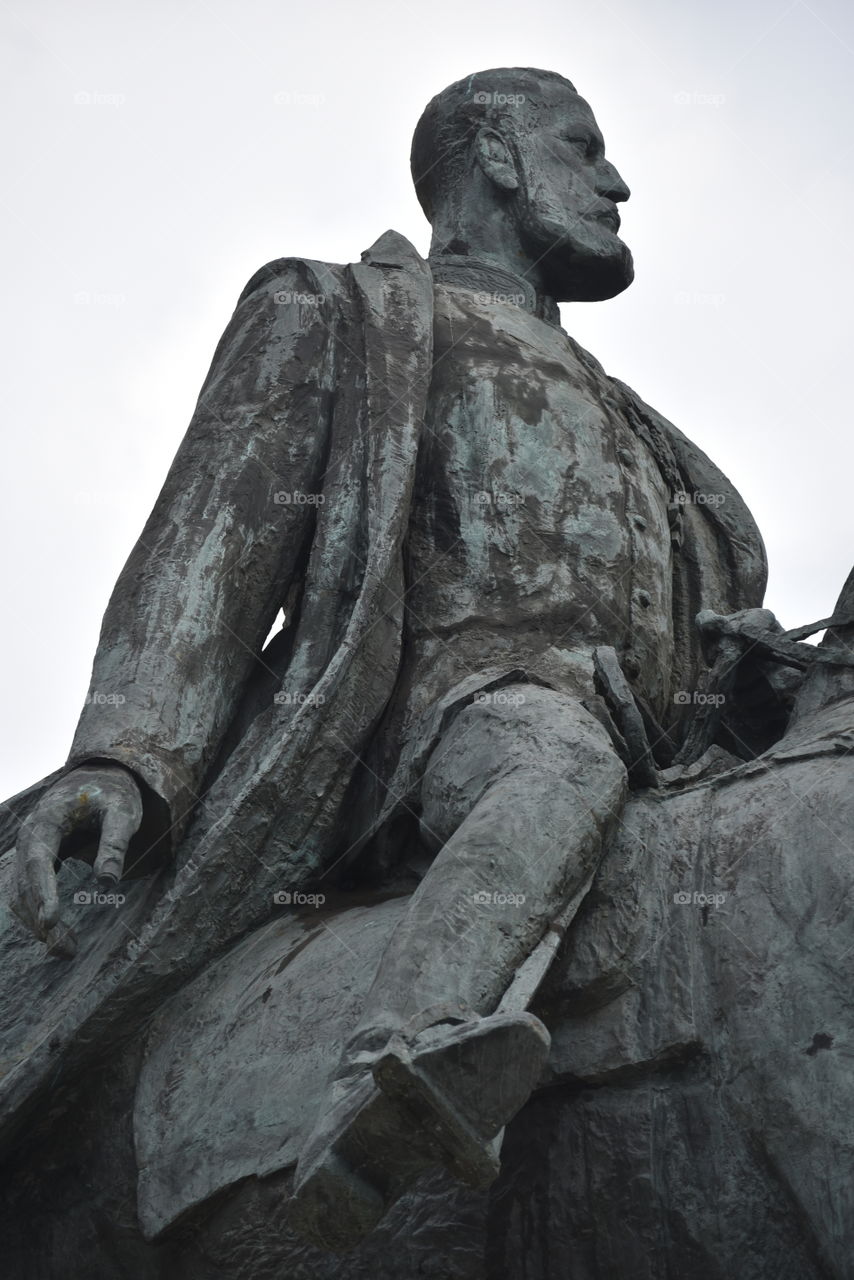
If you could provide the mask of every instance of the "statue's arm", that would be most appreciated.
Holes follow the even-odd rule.
[[[673,530],[674,540],[672,594],[674,655],[669,694],[673,699],[671,718],[664,725],[677,738],[695,712],[693,703],[682,704],[681,698],[697,689],[706,667],[695,619],[704,608],[726,615],[761,607],[767,580],[767,559],[762,537],[748,506],[728,477],[699,447],[625,384],[613,379],[612,383],[627,397],[634,410],[670,452],[672,463],[666,480],[671,513],[677,516]]]
[[[310,493],[319,487],[335,378],[330,335],[336,303],[335,276],[323,280],[312,264],[287,259],[262,270],[248,285],[218,346],[192,420],[149,519],[118,580],[105,613],[87,698],[73,741],[66,776],[49,789],[23,827],[19,847],[19,895],[35,921],[46,902],[50,905],[41,937],[56,914],[52,883],[53,861],[72,807],[81,812],[77,774],[106,765],[104,813],[89,799],[90,817],[105,834],[115,828],[125,846],[141,822],[165,853],[175,843],[203,787],[205,775],[233,715],[248,676],[309,541],[315,507],[309,502],[280,500],[283,493]],[[134,778],[142,801],[141,812],[127,785],[116,781],[116,765]],[[126,811],[122,823],[108,816],[119,807]]]
[[[334,373],[328,361],[329,305],[312,268],[292,259],[259,274],[260,283],[247,288],[218,347],[190,425],[150,517],[119,578],[105,613],[88,696],[73,741],[69,764],[104,758],[129,766],[168,807],[170,823],[179,831],[231,718],[248,675],[284,599],[316,508],[309,503],[276,501],[285,493],[310,491],[319,484]],[[313,304],[290,299],[324,297]]]
[[[702,592],[709,596],[698,607],[719,607],[712,602],[720,596],[720,612],[761,607],[767,581],[768,569],[766,550],[757,524],[745,501],[731,480],[699,446],[625,384],[612,379],[669,443],[679,470],[682,489],[669,496],[681,505],[689,537],[693,536],[694,546],[689,552],[703,581]]]

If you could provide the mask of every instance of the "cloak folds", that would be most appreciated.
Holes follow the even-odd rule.
[[[84,972],[77,960],[67,963],[47,1009],[27,995],[27,973],[47,964],[41,944],[14,942],[20,991],[37,1007],[0,1046],[11,1069],[0,1083],[0,1124],[19,1123],[57,1078],[69,1079],[98,1053],[105,1037],[129,1034],[168,994],[271,912],[274,892],[295,890],[323,871],[340,842],[341,803],[393,693],[401,653],[405,583],[402,548],[431,371],[433,284],[429,266],[403,237],[387,231],[357,264],[346,268],[288,258],[264,267],[246,287],[216,353],[191,424],[148,522],[117,583],[104,619],[89,695],[74,741],[68,766],[95,760],[119,761],[135,773],[145,789],[147,830],[175,849],[174,861],[158,877],[130,931],[127,917],[83,919],[81,928],[101,935],[101,959]],[[653,439],[666,437],[686,491],[723,495],[717,505],[686,505],[681,552],[674,557],[678,687],[693,689],[702,664],[692,618],[701,606],[726,613],[762,603],[765,555],[752,518],[728,481],[699,450],[588,357],[603,390],[623,410],[628,402]],[[245,690],[252,686],[263,641],[283,604],[291,622],[272,667],[277,696],[247,715]],[[21,816],[42,790],[36,786],[16,812]]]

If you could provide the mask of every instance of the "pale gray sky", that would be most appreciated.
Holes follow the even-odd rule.
[[[851,480],[854,456],[848,404],[851,205],[854,194],[854,14],[845,0],[607,0],[433,0],[429,3],[283,3],[279,0],[20,0],[1,2],[5,183],[0,197],[7,496],[2,510],[6,615],[0,671],[5,726],[0,797],[13,794],[64,761],[85,692],[102,614],[113,583],[149,512],[187,423],[220,333],[247,278],[264,262],[286,254],[349,262],[392,226],[426,252],[429,232],[410,185],[408,155],[412,128],[429,98],[454,79],[490,66],[533,65],[565,73],[590,102],[605,133],[608,151],[634,193],[623,211],[623,236],[635,254],[636,281],[627,293],[609,303],[563,307],[565,328],[706,450],[735,482],[760,522],[772,563],[767,603],[789,627],[829,613],[852,563]]]

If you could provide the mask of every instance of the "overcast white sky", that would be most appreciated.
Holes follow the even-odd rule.
[[[407,166],[411,131],[427,100],[454,79],[491,66],[539,66],[567,74],[594,108],[612,158],[634,193],[623,211],[623,235],[635,255],[636,281],[627,293],[609,303],[563,307],[564,327],[703,447],[737,484],[763,529],[772,564],[767,603],[789,627],[829,614],[852,563],[849,299],[854,281],[850,236],[854,172],[854,14],[846,0],[526,0],[433,0],[425,4],[262,0],[19,0],[0,2],[4,136],[1,300],[7,490],[2,512],[6,614],[0,670],[5,727],[0,797],[12,795],[64,761],[85,692],[102,614],[113,583],[148,513],[187,424],[219,335],[247,278],[264,262],[286,254],[349,262],[392,226],[427,252],[429,232],[412,190]]]

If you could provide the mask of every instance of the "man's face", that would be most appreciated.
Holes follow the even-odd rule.
[[[524,248],[541,270],[547,291],[559,301],[595,301],[610,298],[627,288],[634,276],[631,252],[618,236],[620,221],[616,203],[628,199],[629,191],[614,167],[604,159],[604,141],[587,102],[562,86],[548,86],[545,108],[531,128],[516,138],[522,161],[523,180],[518,207],[519,229]]]

